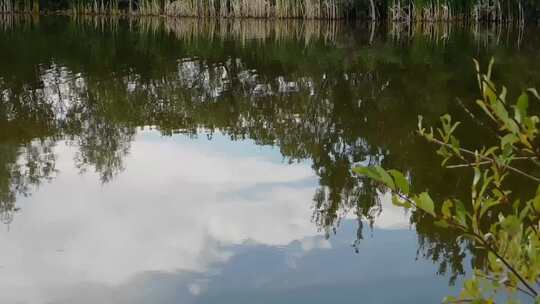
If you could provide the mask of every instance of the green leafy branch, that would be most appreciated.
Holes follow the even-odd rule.
[[[511,104],[506,101],[507,89],[503,86],[499,91],[491,79],[493,63],[492,59],[486,74],[481,73],[477,60],[475,61],[481,97],[476,103],[496,126],[499,137],[499,145],[491,147],[473,150],[462,147],[454,132],[460,127],[460,122],[453,122],[450,115],[441,116],[441,127],[436,129],[423,127],[423,117],[419,117],[418,134],[440,147],[436,152],[443,157],[442,167],[451,168],[470,168],[473,174],[470,189],[470,199],[463,201],[452,197],[441,200],[443,203],[435,203],[429,192],[413,193],[410,181],[398,170],[386,170],[379,166],[353,168],[354,173],[368,177],[385,186],[392,194],[392,202],[398,206],[419,211],[431,216],[437,226],[458,231],[461,238],[469,239],[476,247],[487,251],[487,262],[484,268],[474,270],[474,275],[464,283],[463,292],[457,297],[447,297],[446,303],[495,303],[495,297],[503,289],[509,296],[508,303],[518,303],[514,294],[522,293],[540,303],[539,291],[540,271],[540,178],[530,173],[530,168],[538,166],[540,151],[537,142],[539,117],[535,115],[529,115],[529,96],[540,99],[536,89],[528,89],[520,96],[515,104]],[[519,175],[537,184],[538,189],[534,197],[528,200],[515,199],[505,180],[515,175]],[[529,162],[535,166],[515,165],[519,162]],[[459,160],[458,164],[448,166],[448,162]]]

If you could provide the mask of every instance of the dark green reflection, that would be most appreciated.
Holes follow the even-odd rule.
[[[9,20],[0,34],[0,171],[0,200],[4,222],[10,222],[16,209],[16,195],[29,195],[31,188],[54,176],[55,162],[52,145],[64,139],[79,149],[74,164],[82,171],[90,168],[99,173],[103,183],[110,181],[124,169],[123,160],[128,153],[138,127],[151,126],[168,135],[179,133],[195,136],[203,134],[211,138],[215,132],[222,132],[233,140],[252,139],[259,145],[276,145],[290,162],[310,160],[321,185],[314,195],[313,222],[330,236],[347,210],[355,212],[358,218],[358,241],[363,237],[362,222],[373,223],[381,210],[379,191],[373,183],[351,175],[350,169],[355,162],[381,164],[388,168],[397,168],[408,173],[415,188],[422,190],[429,187],[433,193],[463,195],[459,190],[467,177],[460,172],[442,171],[431,147],[414,134],[418,114],[422,114],[429,123],[437,122],[439,116],[447,112],[464,121],[462,138],[469,144],[491,139],[490,131],[469,117],[475,114],[465,111],[476,95],[471,59],[476,57],[485,62],[493,55],[497,56],[499,82],[514,88],[538,86],[540,39],[533,29],[471,28],[428,26],[416,29],[382,28],[315,22],[214,21],[205,23],[199,20],[129,20],[46,18]],[[418,232],[421,254],[440,263],[440,273],[463,271],[464,244],[459,244],[451,233],[436,228],[419,214],[410,217]]]

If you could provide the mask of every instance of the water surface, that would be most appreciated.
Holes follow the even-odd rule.
[[[472,57],[486,63],[494,55],[497,61],[495,77],[513,90],[539,85],[540,43],[534,29],[464,28],[445,25],[408,29],[312,22],[214,21],[145,19],[141,20],[71,19],[58,17],[34,19],[3,19],[0,41],[0,206],[3,225],[0,231],[0,303],[331,303],[432,303],[458,291],[461,278],[483,256],[448,232],[433,226],[425,216],[393,207],[382,189],[349,171],[356,164],[377,164],[405,171],[416,190],[432,189],[435,195],[461,195],[469,177],[461,171],[442,171],[432,147],[414,134],[418,114],[433,124],[447,111],[465,122],[461,131],[464,143],[474,145],[491,138],[488,131],[473,120],[475,90]]]

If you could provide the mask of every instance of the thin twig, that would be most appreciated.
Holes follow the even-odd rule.
[[[493,253],[506,267],[508,269],[515,275],[518,279],[532,294],[531,296],[534,297],[538,296],[538,292],[531,286],[528,283],[521,275],[504,257],[499,254],[499,252],[480,236],[477,234],[473,232],[473,233],[481,242],[485,248]]]
[[[492,162],[490,161],[483,161],[485,162],[467,163],[466,164],[450,165],[446,166],[447,169],[452,169],[461,168],[477,166],[481,165],[492,164]]]
[[[467,167],[484,165],[491,164],[494,162],[492,161],[485,161],[481,162],[471,163],[452,165],[446,166],[446,168],[451,169],[462,168]],[[537,160],[537,158],[535,157],[515,157],[517,158],[513,158],[513,160]]]
[[[516,173],[533,180],[540,183],[540,178],[537,177],[529,174],[509,165],[504,165],[503,167]],[[483,160],[488,161],[491,163],[495,163],[497,162],[493,159],[463,148],[458,148],[459,151],[476,157],[477,156],[479,157]],[[455,147],[451,145],[434,138],[433,138],[428,139],[428,140],[437,144],[454,149]]]
[[[524,293],[534,298],[535,296],[528,291],[524,289],[519,286],[515,286],[511,284],[507,281],[502,282],[504,285],[511,288],[515,288]],[[477,273],[476,275],[486,279],[494,282],[501,283],[500,281],[494,278],[490,277],[489,276]]]

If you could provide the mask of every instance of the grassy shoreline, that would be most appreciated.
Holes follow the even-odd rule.
[[[339,20],[362,20],[382,22],[387,21],[403,23],[422,22],[441,22],[502,23],[523,23],[527,20],[540,21],[540,5],[533,0],[368,0],[201,0],[90,0],[56,1],[61,4],[39,5],[52,1],[48,0],[0,0],[0,14],[80,15],[185,17],[208,18],[282,19]]]

